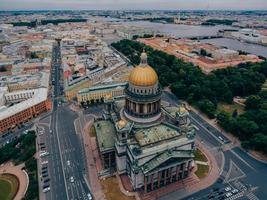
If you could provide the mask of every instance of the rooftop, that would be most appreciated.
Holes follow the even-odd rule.
[[[100,152],[114,148],[115,140],[114,141],[115,135],[115,128],[111,121],[101,120],[102,121],[97,121],[94,125],[96,132],[98,145],[100,150]]]
[[[168,150],[157,156],[146,163],[141,167],[143,171],[145,174],[149,172],[162,164],[172,158],[177,158],[181,160],[184,158],[190,158],[194,157],[193,153],[190,151],[168,151]]]
[[[2,109],[0,115],[0,120],[2,120],[11,116],[26,109],[38,104],[46,100],[47,100],[47,95],[48,89],[46,88],[40,88],[38,89],[34,89],[34,94],[32,98],[26,100],[14,105],[10,107],[5,107],[5,109]]]
[[[182,134],[178,132],[178,129],[174,129],[176,128],[163,124],[162,124],[146,129],[141,129],[139,130],[135,133],[135,137],[140,146],[144,146],[155,143],[172,138],[180,135]]]

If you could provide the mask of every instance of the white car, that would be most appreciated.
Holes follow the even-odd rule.
[[[67,160],[67,165],[70,166],[70,162],[71,161]]]
[[[70,182],[73,183],[74,181],[74,179],[72,175],[70,178]]]
[[[237,189],[233,189],[231,192],[234,194],[238,193],[239,191]]]
[[[230,193],[229,191],[227,194],[226,192],[226,197],[231,197],[232,195],[231,191]]]
[[[225,190],[226,192],[231,191],[231,187],[226,187]]]
[[[87,196],[89,200],[92,200],[92,197],[90,193],[88,193]]]
[[[50,187],[46,187],[48,188],[44,188],[43,191],[45,193],[49,191],[50,191]]]
[[[43,161],[41,164],[43,165],[48,164],[48,161]]]
[[[49,155],[49,153],[47,152],[42,152],[44,153],[40,153],[40,157],[43,157]]]

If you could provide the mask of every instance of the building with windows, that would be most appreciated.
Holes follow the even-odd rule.
[[[193,128],[188,117],[189,114],[183,106],[177,107],[171,106],[163,107],[161,103],[162,90],[159,84],[157,73],[147,63],[147,54],[142,52],[140,65],[135,67],[130,73],[128,82],[125,86],[124,92],[126,97],[123,100],[110,98],[105,100],[105,109],[103,113],[103,117],[95,120],[94,127],[96,134],[98,150],[103,166],[106,171],[112,172],[116,171],[118,174],[127,176],[133,190],[138,191],[148,192],[164,186],[174,182],[179,181],[190,175],[194,165],[195,135]]]
[[[124,96],[124,91],[126,84],[125,82],[121,83],[114,83],[112,84],[108,83],[90,87],[79,91],[77,95],[77,100],[80,105],[85,105],[97,102],[104,102],[105,99],[116,98],[118,98]]]
[[[47,99],[47,95],[48,89],[46,88],[39,88],[39,89],[19,91],[8,93],[7,90],[0,90],[0,98],[2,95],[2,105],[0,105],[0,133],[5,133],[3,132],[9,131],[17,127],[39,115],[44,112],[51,109],[51,103],[49,99]]]

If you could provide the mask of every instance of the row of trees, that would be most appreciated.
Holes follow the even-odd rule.
[[[139,64],[140,54],[144,48],[148,55],[148,63],[160,74],[159,78],[160,82],[163,87],[168,86],[171,88],[173,93],[179,98],[185,100],[191,104],[196,106],[211,118],[217,117],[216,116],[218,102],[232,103],[234,96],[246,97],[252,95],[257,95],[261,91],[261,87],[265,80],[267,75],[267,61],[256,64],[241,64],[237,67],[235,67],[218,70],[208,75],[204,74],[199,68],[190,63],[187,63],[173,56],[157,50],[154,50],[150,47],[136,41],[122,40],[112,44],[112,46],[129,58],[133,64]],[[246,141],[251,140],[247,137],[241,137],[243,130],[239,129],[237,133],[234,129],[229,130],[238,136],[241,140]],[[251,125],[250,121],[238,120],[236,118],[236,124],[241,127]],[[250,133],[251,134],[255,135],[259,133],[267,133],[262,131],[261,129],[252,129]],[[238,116],[238,118],[244,119],[244,116]],[[228,122],[226,120],[224,128]],[[248,109],[246,113],[252,109]],[[250,100],[246,102],[249,104]]]

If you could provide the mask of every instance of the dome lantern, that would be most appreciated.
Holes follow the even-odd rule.
[[[147,53],[146,55],[145,51],[143,51],[140,58],[141,58],[140,61],[140,65],[142,66],[146,66],[147,64]]]

